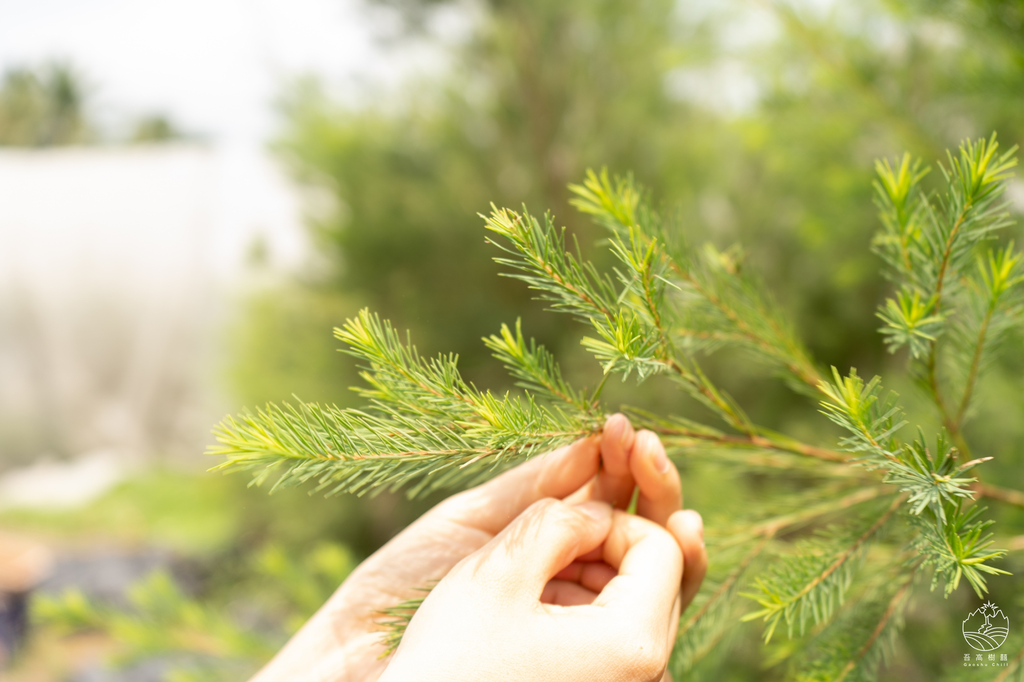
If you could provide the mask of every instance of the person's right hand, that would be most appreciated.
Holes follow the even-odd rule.
[[[455,566],[427,597],[412,620],[380,682],[419,681],[455,682],[483,680],[490,682],[653,682],[662,679],[674,641],[681,608],[680,587],[684,559],[678,542],[669,532],[649,520],[619,511],[602,502],[589,501],[576,505],[548,498],[534,503],[491,541]],[[576,558],[596,551],[614,574],[593,598],[550,604],[551,580]]]
[[[601,470],[579,490],[565,498],[566,502],[576,504],[590,500],[608,502],[614,509],[626,509],[635,491],[637,495],[636,514],[666,528],[679,544],[685,564],[681,585],[681,601],[684,611],[697,593],[706,572],[708,559],[703,540],[703,519],[695,510],[683,510],[680,475],[657,435],[647,429],[636,432],[628,419],[622,414],[613,414],[606,422],[600,442]],[[571,599],[572,603],[589,603],[615,574],[601,559],[600,552],[595,551],[578,558],[554,577],[545,592],[544,600],[562,604],[564,599]]]

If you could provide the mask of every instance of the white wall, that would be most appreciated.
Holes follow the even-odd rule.
[[[307,253],[297,194],[267,156],[196,145],[163,145],[138,147],[0,151],[0,467],[37,455],[70,456],[96,450],[110,451],[123,458],[188,455],[200,452],[224,406],[217,396],[217,334],[248,271],[247,256],[256,240],[263,240],[272,269],[290,270],[304,262]]]

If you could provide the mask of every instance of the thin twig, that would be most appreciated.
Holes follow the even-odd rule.
[[[756,468],[763,468],[794,472],[802,472],[809,475],[862,480],[866,482],[877,483],[877,478],[866,469],[847,466],[838,463],[822,463],[817,460],[788,456],[793,453],[779,451],[763,452],[758,449],[739,447],[708,448],[704,442],[680,437],[663,437],[666,447],[685,448],[689,450],[684,454],[688,458],[699,458],[712,461],[717,464],[733,464]]]
[[[836,571],[840,569],[888,520],[906,498],[905,494],[897,497],[883,515],[849,547],[845,549],[825,571],[818,575],[800,590],[790,601],[794,602],[809,593]]]
[[[915,566],[904,583],[899,589],[891,600],[881,619],[872,634],[860,650],[855,658],[849,661],[834,682],[842,682],[855,668],[858,662],[864,659],[874,644],[884,631],[889,622],[897,611],[911,586],[917,567]]]
[[[1024,508],[1024,492],[992,485],[978,481],[971,486],[980,496],[1000,501],[1005,503]]]
[[[927,375],[929,389],[938,408],[944,425],[956,445],[965,459],[971,459],[970,448],[961,434],[959,419],[955,420],[951,417],[949,410],[942,396],[938,381],[937,370],[938,339],[931,340],[927,364]],[[941,308],[945,279],[952,253],[953,244],[973,204],[969,199],[958,215],[946,241],[933,295],[934,302],[933,315],[939,315]]]
[[[872,486],[858,489],[852,493],[836,500],[823,503],[798,511],[772,518],[744,529],[737,530],[733,535],[734,539],[738,542],[750,537],[767,535],[772,536],[785,529],[811,521],[827,514],[846,509],[867,501],[893,493],[893,489],[888,486]]]
[[[735,411],[708,382],[701,371],[701,377],[697,377],[694,373],[684,367],[674,358],[670,357],[661,361],[709,402],[717,408],[724,421],[737,430],[752,435],[752,425],[746,422]],[[694,361],[694,367],[699,368]],[[702,377],[706,381],[701,381]]]
[[[697,623],[700,619],[704,617],[713,605],[728,594],[742,575],[756,558],[765,548],[771,540],[771,536],[767,535],[760,540],[725,579],[715,592],[707,599],[698,611],[679,627],[678,636],[680,637]],[[727,632],[727,628],[721,628],[720,632],[709,640],[705,642],[704,646],[696,650],[692,660],[700,660],[710,651],[715,648]]]
[[[679,428],[651,426],[650,430],[665,436],[678,436],[702,441],[706,441],[739,448],[749,448],[771,450],[796,454],[830,462],[844,463],[849,461],[849,458],[838,452],[806,444],[798,441],[786,442],[779,441],[755,434],[748,436],[734,436],[723,434],[713,434]]]
[[[786,357],[781,357],[776,348],[769,342],[754,332],[740,315],[717,296],[672,259],[667,259],[667,263],[678,275],[725,315],[742,333],[747,340],[758,346],[769,355],[779,358],[792,374],[816,391],[821,391],[821,377],[812,365],[802,365],[791,362]],[[765,318],[770,320],[770,316],[765,314]]]
[[[978,374],[986,336],[990,322],[998,301],[998,295],[991,302],[987,310],[979,331],[978,337],[970,368],[969,374],[959,408],[954,420],[955,428],[960,431]]]
[[[708,599],[695,614],[680,626],[679,633],[681,634],[689,629],[706,613],[715,601],[725,595],[754,560],[764,549],[772,538],[772,534],[765,534],[763,537],[726,578],[719,587]]]

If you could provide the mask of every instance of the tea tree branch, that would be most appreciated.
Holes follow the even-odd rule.
[[[255,484],[302,485],[330,494],[361,494],[405,488],[410,495],[468,486],[547,450],[599,432],[612,407],[602,402],[602,390],[613,375],[643,381],[659,373],[725,424],[721,429],[686,415],[656,415],[626,407],[638,426],[653,429],[676,454],[687,454],[686,467],[732,478],[723,483],[743,492],[758,479],[757,505],[724,505],[708,540],[726,561],[723,580],[681,627],[671,670],[682,678],[716,646],[722,646],[738,614],[739,595],[755,600],[767,641],[780,629],[810,645],[814,679],[842,679],[877,669],[898,633],[915,574],[926,568],[947,596],[965,581],[980,597],[1003,571],[980,497],[1024,508],[1024,492],[979,482],[972,473],[991,457],[973,457],[963,426],[974,413],[984,372],[1024,319],[1024,267],[1012,244],[990,249],[988,243],[1011,222],[1000,198],[1016,161],[992,139],[964,142],[942,169],[943,190],[933,196],[921,188],[929,168],[909,157],[877,163],[876,196],[882,227],[871,246],[882,258],[896,290],[878,310],[883,340],[891,352],[907,348],[909,372],[930,394],[944,428],[906,437],[907,417],[896,394],[884,391],[881,378],[862,379],[855,368],[823,374],[783,312],[745,265],[742,249],[690,246],[681,226],[663,218],[633,178],[591,172],[572,189],[574,205],[604,227],[615,266],[606,272],[587,260],[552,218],[496,207],[484,219],[490,242],[502,250],[497,260],[556,311],[568,313],[588,328],[580,342],[596,361],[592,391],[564,376],[555,356],[526,336],[518,321],[483,340],[519,388],[502,394],[480,389],[462,378],[455,354],[423,358],[408,337],[365,309],[335,332],[362,367],[361,409],[301,403],[267,407],[222,421],[212,453],[222,457],[221,470],[250,470]],[[844,431],[837,444],[825,448],[756,423],[704,368],[706,355],[738,350],[750,354],[800,392],[817,399],[821,413]],[[395,647],[417,604],[396,605],[387,645]],[[893,593],[891,575],[906,574]],[[847,642],[864,642],[854,652]]]

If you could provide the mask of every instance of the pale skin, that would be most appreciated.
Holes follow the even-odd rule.
[[[662,680],[681,612],[692,601],[708,566],[700,514],[682,509],[681,480],[655,433],[635,430],[624,415],[611,416],[601,434],[541,456],[435,506],[362,563],[252,682],[310,682],[427,680],[568,681],[652,682]],[[423,594],[416,589],[437,583],[412,620],[396,653],[382,659],[380,611]],[[636,515],[624,513],[635,487],[639,489]]]

